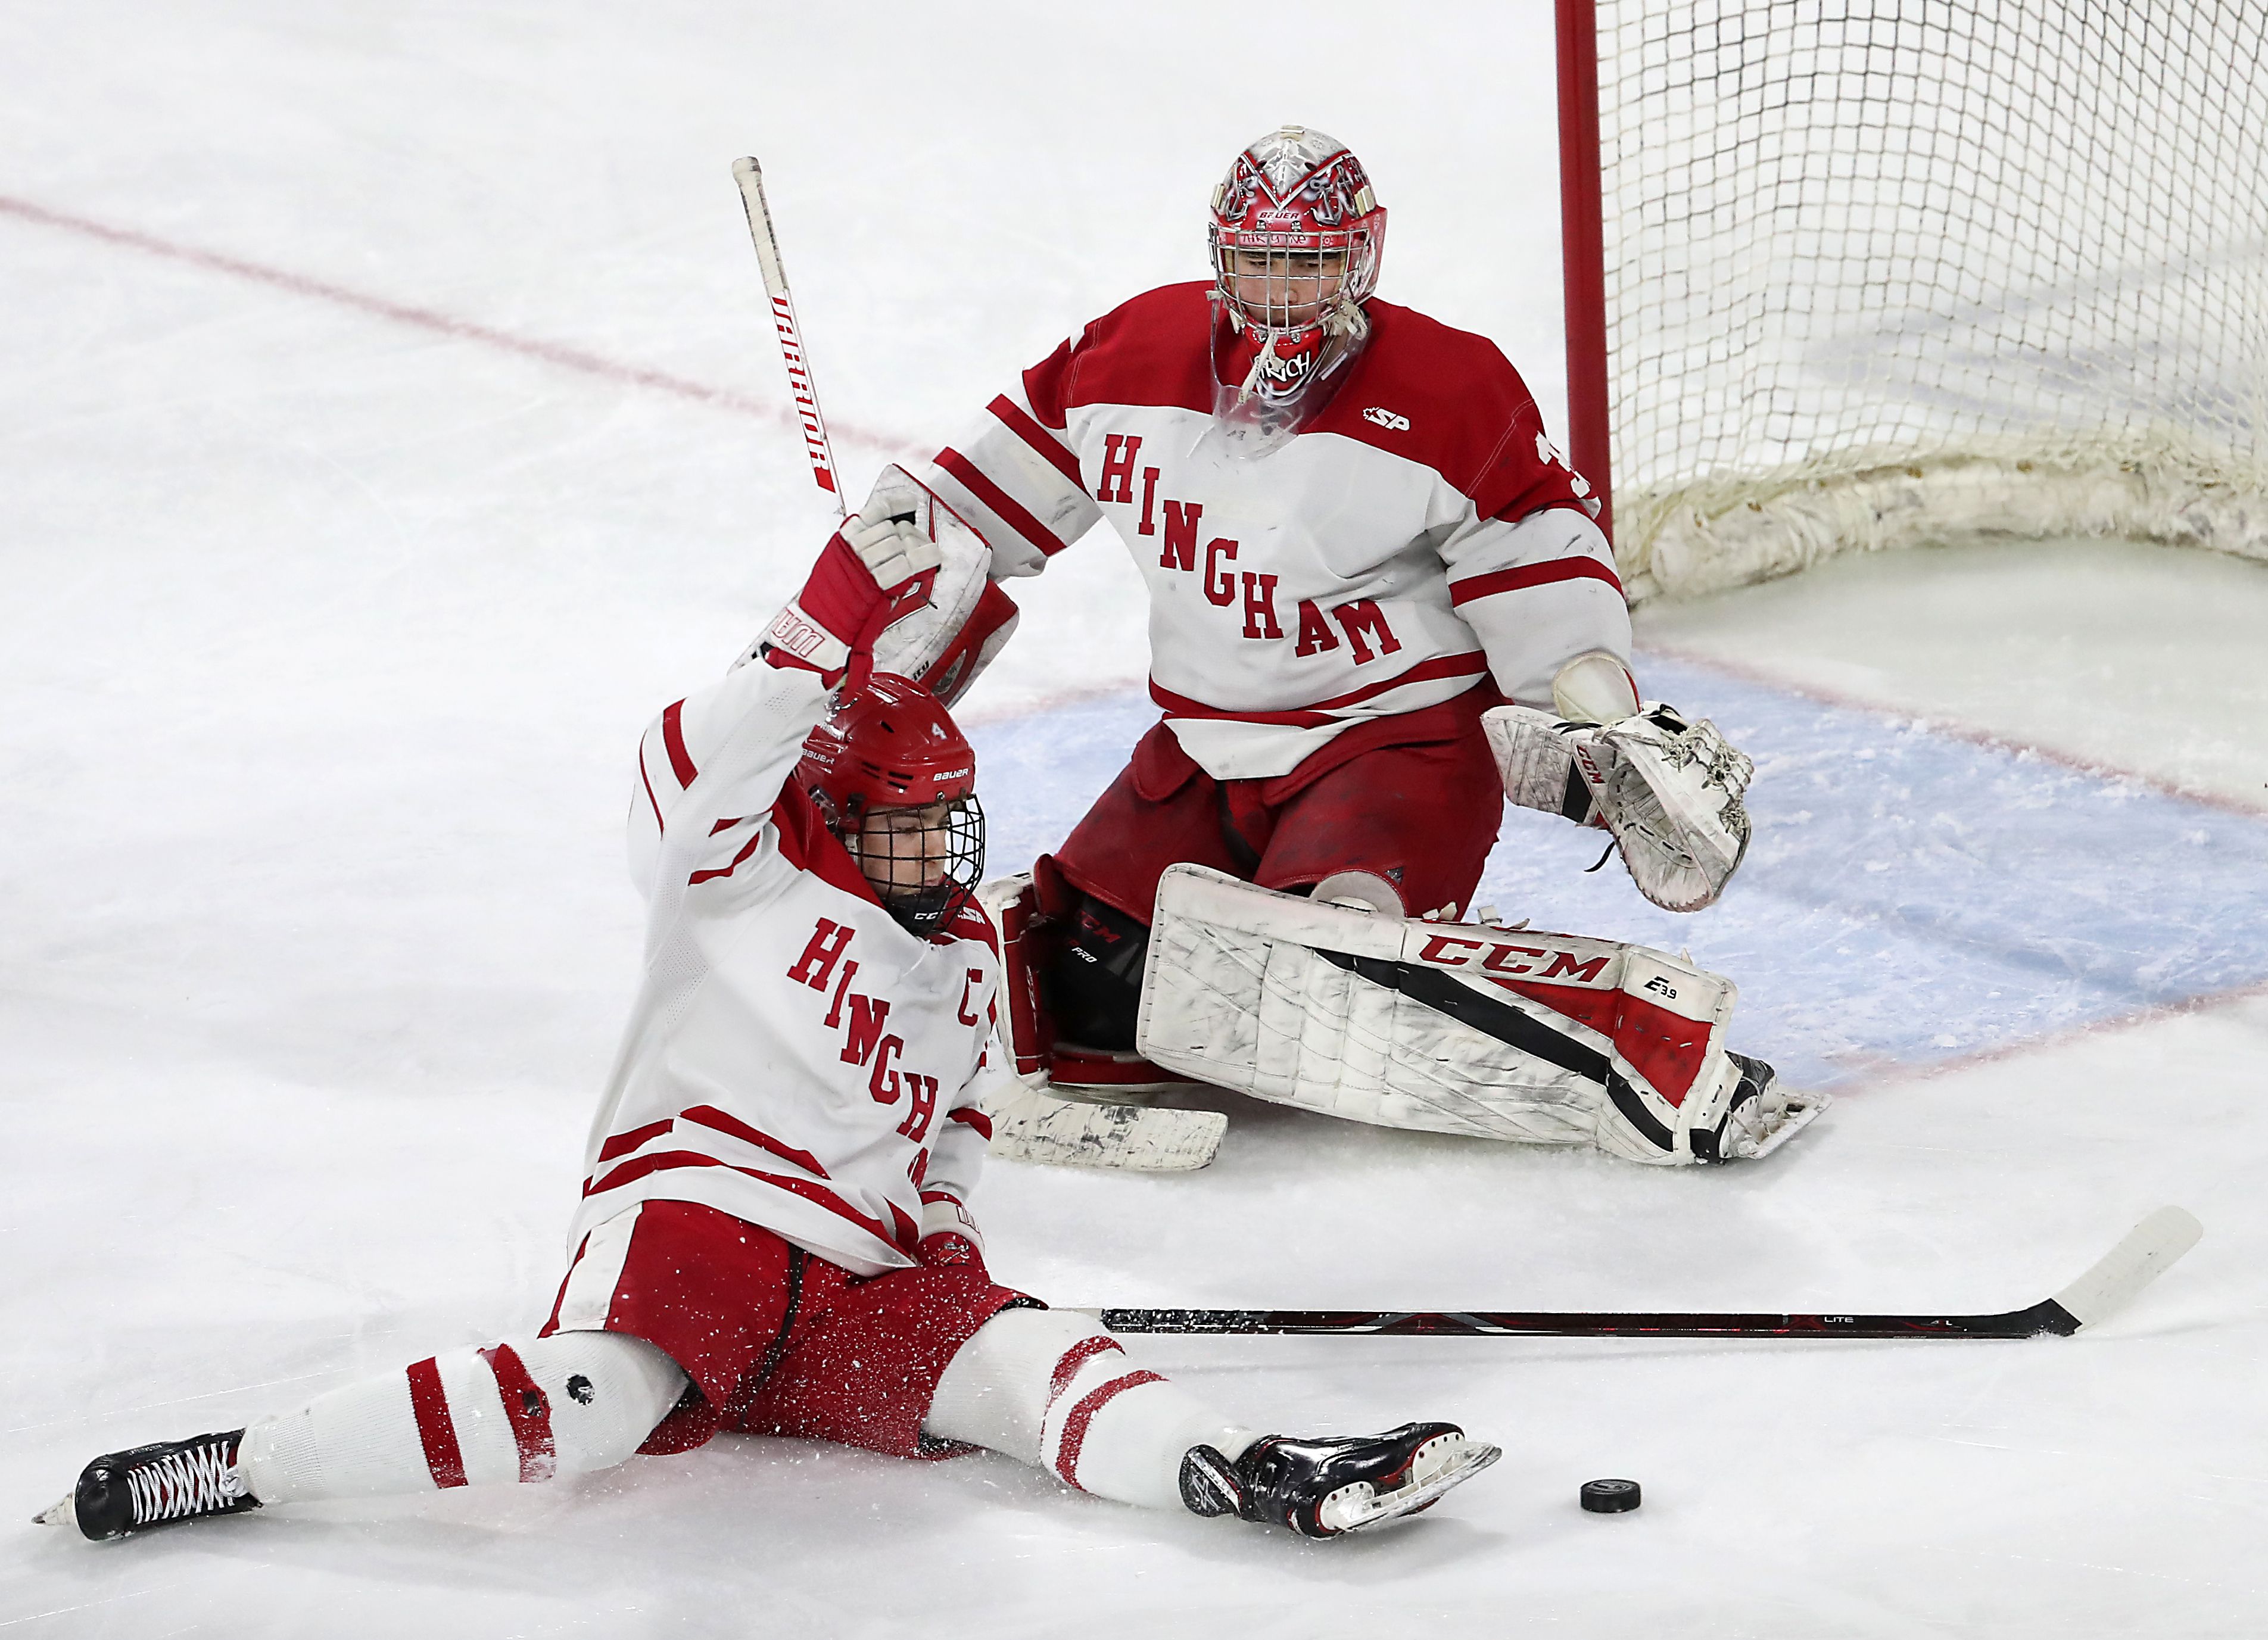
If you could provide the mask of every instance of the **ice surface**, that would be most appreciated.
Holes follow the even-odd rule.
[[[2160,1202],[2195,1210],[2207,1239],[2129,1313],[2075,1340],[1953,1346],[1346,1340],[1154,1341],[1145,1353],[1248,1420],[1325,1430],[1450,1416],[1506,1445],[1506,1461],[1407,1530],[1326,1547],[1097,1504],[994,1458],[924,1467],[799,1444],[737,1440],[551,1489],[264,1513],[99,1550],[27,1523],[97,1451],[235,1423],[350,1377],[534,1323],[549,1302],[589,1108],[632,986],[637,930],[618,838],[634,738],[653,709],[713,673],[796,580],[828,516],[800,464],[727,165],[759,152],[846,470],[939,436],[1093,310],[1198,265],[1197,204],[1236,143],[1296,118],[1357,143],[1395,216],[1382,293],[1493,335],[1557,403],[1548,9],[1307,7],[1289,61],[1204,7],[447,8],[26,2],[0,11],[0,519],[6,576],[0,686],[0,1105],[9,1158],[0,1223],[0,1629],[23,1636],[1158,1634],[2252,1635],[2268,1629],[2260,1092],[2268,1030],[2262,689],[2268,571],[2145,549],[1906,555],[1646,617],[1646,680],[1759,753],[1756,852],[1720,908],[1684,921],[1651,912],[1583,836],[1512,815],[1484,892],[1511,916],[1691,947],[1742,982],[1740,1040],[1843,1094],[1813,1130],[1754,1172],[1668,1173],[1239,1107],[1219,1162],[1186,1179],[997,1168],[983,1205],[1001,1276],[1069,1303],[2004,1309],[2054,1291]],[[1057,841],[1145,719],[1131,569],[1100,538],[1022,588],[1027,628],[971,702],[1003,868]],[[1584,1516],[1574,1489],[1602,1474],[1642,1480],[1643,1511]]]

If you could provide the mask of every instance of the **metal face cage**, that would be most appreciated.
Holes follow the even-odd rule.
[[[1300,330],[1322,323],[1324,315],[1342,304],[1359,304],[1374,285],[1377,261],[1375,238],[1366,230],[1355,230],[1343,235],[1276,235],[1214,227],[1209,232],[1216,288],[1226,305],[1247,323],[1277,330]],[[1292,238],[1312,242],[1295,248],[1256,242]]]
[[[845,826],[840,835],[885,908],[909,932],[924,938],[941,929],[971,897],[982,877],[985,849],[984,813],[973,793],[921,807],[874,808]]]

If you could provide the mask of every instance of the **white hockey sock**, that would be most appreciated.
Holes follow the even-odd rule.
[[[239,1450],[239,1471],[253,1495],[265,1504],[420,1491],[477,1483],[537,1481],[610,1467],[628,1458],[676,1403],[687,1381],[682,1371],[657,1347],[632,1336],[602,1332],[571,1332],[446,1352],[399,1372],[328,1392],[297,1411],[248,1425]]]
[[[1256,1438],[1256,1432],[1234,1423],[1157,1374],[1133,1367],[1116,1339],[1086,1317],[1021,1307],[1001,1312],[976,1333],[947,1365],[924,1423],[930,1435],[986,1447],[1053,1472],[1073,1487],[1116,1500],[1158,1508],[1178,1508],[1181,1461],[1192,1445],[1211,1445],[1233,1459]]]

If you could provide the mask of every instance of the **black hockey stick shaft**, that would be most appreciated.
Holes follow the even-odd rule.
[[[2090,1269],[2055,1294],[2025,1308],[1997,1313],[1939,1314],[1539,1312],[1394,1312],[1107,1308],[1093,1312],[1113,1332],[1197,1335],[1359,1335],[1395,1336],[1503,1335],[1692,1338],[2027,1338],[2047,1334],[2067,1336],[2116,1313],[2191,1247],[2203,1234],[2197,1219],[2180,1208],[2164,1207],[2151,1213]]]
[[[2070,1335],[2082,1324],[2051,1298],[2024,1310],[1986,1315],[1804,1314],[1800,1313],[1528,1312],[1417,1313],[1199,1309],[1103,1309],[1099,1313],[1105,1327],[1119,1333],[1241,1335],[1366,1335],[1389,1336],[1525,1335],[1667,1337],[2023,1338],[2047,1333]]]

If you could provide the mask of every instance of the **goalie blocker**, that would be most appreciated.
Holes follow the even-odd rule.
[[[1755,1158],[1777,1148],[1819,1112],[1824,1100],[1777,1089],[1769,1065],[1725,1050],[1721,1038],[1738,992],[1730,981],[1658,951],[1552,932],[1394,918],[1256,887],[1200,866],[1172,867],[1160,883],[1140,1012],[1139,1049],[1157,1065],[1255,1097],[1367,1123],[1544,1144],[1588,1144],[1628,1159],[1665,1165]]]

